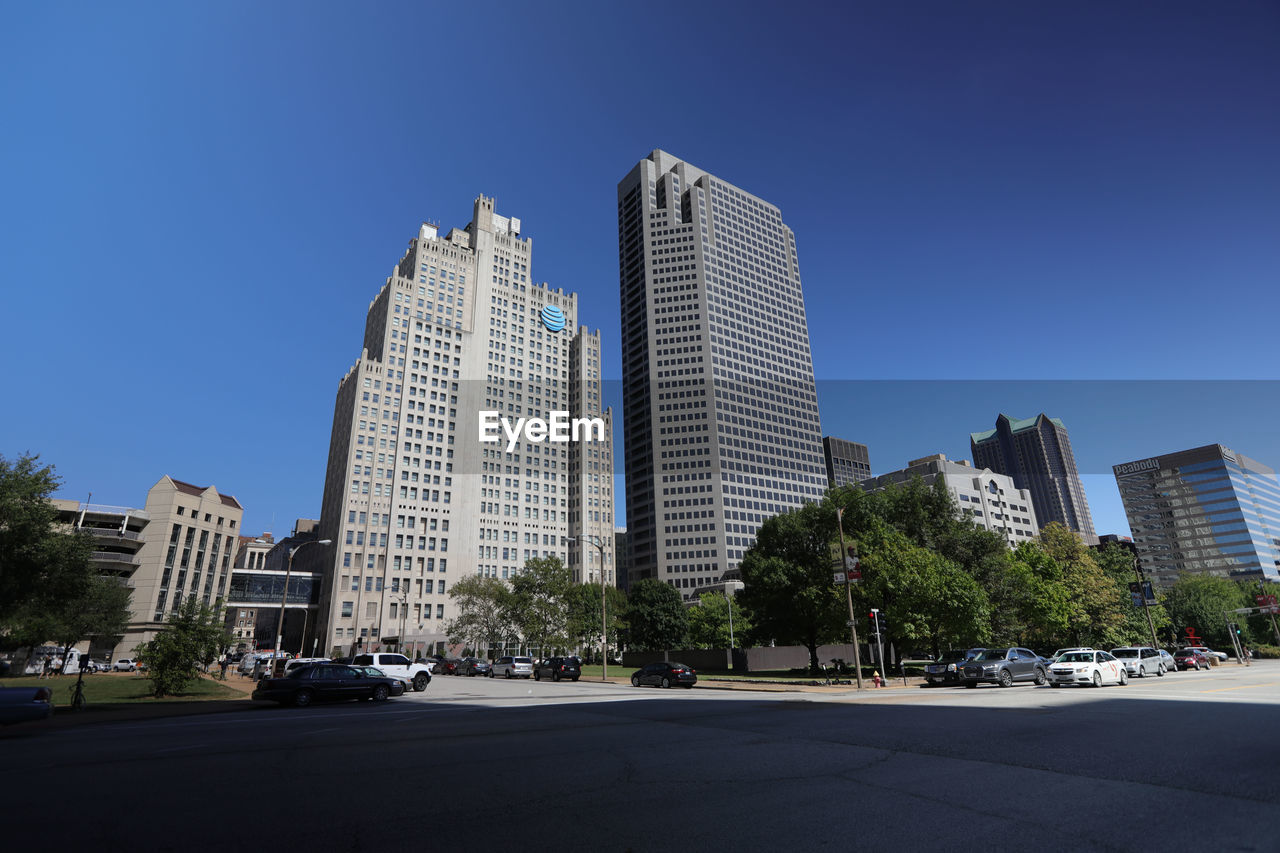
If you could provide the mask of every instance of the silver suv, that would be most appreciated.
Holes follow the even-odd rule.
[[[1150,647],[1122,647],[1111,650],[1111,654],[1123,663],[1128,675],[1142,678],[1152,675],[1162,677],[1166,671],[1166,666],[1159,651]]]
[[[505,656],[497,659],[489,672],[489,677],[494,677],[500,675],[506,678],[531,678],[533,674],[533,661],[531,657],[519,656]]]

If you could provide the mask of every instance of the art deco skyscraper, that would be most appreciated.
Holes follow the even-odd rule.
[[[453,610],[448,588],[466,575],[512,578],[531,557],[557,556],[593,581],[599,576],[600,554],[593,546],[566,542],[568,536],[593,536],[605,546],[603,571],[607,581],[614,576],[610,411],[601,409],[600,335],[577,325],[578,297],[533,281],[530,239],[521,237],[521,220],[496,215],[492,198],[479,197],[469,226],[440,235],[436,226],[424,225],[368,308],[362,355],[339,383],[318,538],[332,540],[320,608],[319,651],[354,649],[443,650]],[[549,420],[556,411],[605,423],[604,439],[563,442],[526,432],[512,440],[500,429],[489,442],[479,436],[487,414],[515,425],[518,418]],[[498,643],[508,638],[467,638]],[[314,559],[319,546],[303,551]]]
[[[1034,418],[1016,419],[1000,414],[994,429],[970,435],[974,466],[1012,477],[1017,488],[1030,490],[1037,520],[1041,527],[1057,522],[1080,534],[1085,544],[1094,545],[1098,542],[1084,490],[1079,475],[1066,428],[1062,421],[1042,413]]]
[[[657,149],[637,164],[618,186],[618,211],[627,514],[632,547],[632,579],[658,577],[690,597],[695,590],[733,576],[761,523],[770,516],[820,498],[827,485],[813,371],[794,235],[775,206]]]

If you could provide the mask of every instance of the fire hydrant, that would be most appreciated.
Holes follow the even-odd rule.
[[[883,681],[881,676],[878,671],[873,671],[873,685],[877,688],[883,687]]]

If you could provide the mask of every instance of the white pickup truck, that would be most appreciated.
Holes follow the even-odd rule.
[[[424,692],[431,679],[431,668],[424,664],[415,664],[402,654],[394,653],[370,653],[356,655],[351,660],[351,664],[359,666],[372,666],[382,671],[388,676],[403,681],[416,692]]]

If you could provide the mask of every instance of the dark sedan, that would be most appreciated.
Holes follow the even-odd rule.
[[[1176,664],[1179,670],[1196,669],[1194,670],[1207,669],[1212,665],[1206,655],[1199,651],[1191,648],[1187,648],[1177,651],[1173,656]]]
[[[54,712],[51,688],[41,687],[8,687],[0,688],[0,725],[5,725],[50,718]]]
[[[534,665],[533,675],[536,680],[540,680],[544,677],[549,678],[554,681],[559,681],[563,679],[578,681],[581,674],[581,670],[576,658],[568,657],[552,657]]]
[[[631,675],[631,684],[636,687],[646,684],[668,688],[677,684],[686,688],[692,688],[697,680],[696,671],[684,664],[673,662],[655,662],[647,665]]]
[[[953,651],[943,655],[933,662],[925,666],[925,678],[928,685],[941,684],[959,685],[964,682],[963,668],[964,664],[986,649],[980,648],[975,648],[966,650]]]
[[[469,657],[461,660],[458,665],[456,671],[458,675],[475,676],[485,676],[489,674],[491,670],[491,664],[485,660],[473,657]]]
[[[392,678],[378,668],[371,666],[357,666],[353,668],[364,671],[366,675],[376,678],[387,678],[394,682],[390,696],[395,697],[400,696],[404,694],[406,690],[406,685],[403,680],[396,678]]]
[[[397,686],[395,678],[370,676],[363,667],[334,664],[315,664],[294,669],[283,678],[270,678],[261,680],[252,695],[252,699],[304,707],[318,701],[340,701],[354,699],[382,701],[390,697]]]

